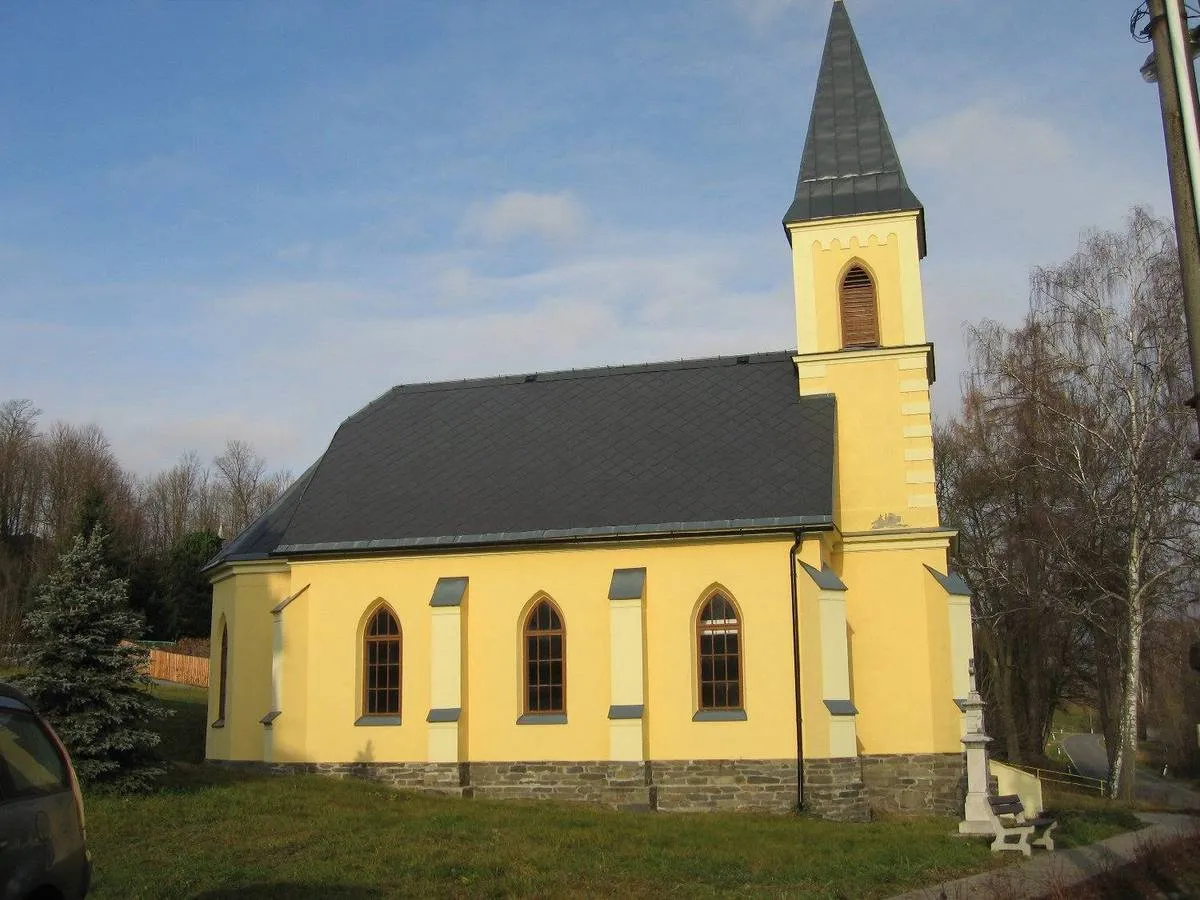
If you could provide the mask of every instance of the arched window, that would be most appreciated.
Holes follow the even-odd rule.
[[[364,681],[363,716],[399,716],[401,712],[402,658],[402,633],[398,620],[389,608],[385,605],[378,608],[371,616],[364,631],[363,673]]]
[[[732,602],[720,592],[712,595],[700,610],[697,621],[698,650],[699,710],[718,710],[741,709],[743,704],[740,628],[737,612]]]
[[[228,630],[227,625],[223,620],[220,647],[218,685],[218,715],[215,724],[223,725],[226,715],[227,693],[228,642]]]
[[[876,290],[869,273],[859,265],[854,265],[846,272],[840,287],[840,301],[843,348],[879,347],[879,340]]]
[[[524,623],[524,661],[525,713],[530,714],[565,714],[565,631],[560,613],[549,600],[541,600],[530,611]]]

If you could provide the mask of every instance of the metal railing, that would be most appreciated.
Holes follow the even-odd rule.
[[[1096,779],[1073,772],[1069,772],[1032,767],[1005,761],[1005,765],[1033,775],[1043,782],[1057,784],[1087,791],[1094,791],[1103,796],[1107,796],[1108,781],[1104,779]]]

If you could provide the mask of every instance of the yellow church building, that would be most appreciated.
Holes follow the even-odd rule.
[[[797,349],[732,357],[394,387],[343,422],[325,452],[263,517],[230,543],[209,566],[214,591],[207,759],[375,778],[400,787],[477,797],[578,799],[637,808],[803,810],[831,818],[863,820],[874,810],[956,813],[964,790],[961,711],[972,653],[970,598],[963,582],[946,571],[951,532],[940,527],[935,494],[929,389],[935,366],[925,330],[920,262],[925,252],[923,208],[908,185],[845,6],[835,1],[793,203],[783,218],[794,267]]]

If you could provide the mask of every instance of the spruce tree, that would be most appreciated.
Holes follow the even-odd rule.
[[[95,527],[88,537],[76,536],[71,548],[61,555],[58,568],[46,579],[25,619],[28,649],[22,660],[27,671],[19,683],[42,714],[49,720],[70,752],[77,774],[85,783],[110,786],[123,792],[149,788],[154,777],[164,771],[156,764],[155,751],[160,736],[147,726],[163,714],[162,708],[143,688],[148,680],[142,672],[147,651],[129,642],[142,636],[142,620],[128,605],[128,581],[114,576],[106,565],[105,532]]]
[[[203,530],[185,533],[171,549],[163,565],[162,585],[164,594],[175,611],[178,632],[171,637],[209,637],[212,613],[212,588],[208,578],[201,570],[221,549],[222,539],[214,532]]]

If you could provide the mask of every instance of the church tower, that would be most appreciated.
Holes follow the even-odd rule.
[[[794,198],[783,220],[793,257],[797,337],[796,366],[801,396],[832,395],[836,401],[833,529],[805,561],[814,584],[801,589],[801,641],[811,659],[819,655],[825,711],[814,704],[804,710],[807,805],[817,809],[842,803],[821,794],[830,778],[875,808],[898,810],[921,808],[935,795],[940,809],[955,810],[963,776],[961,739],[969,724],[961,711],[970,690],[969,664],[973,651],[969,587],[946,569],[953,531],[940,527],[935,488],[930,398],[934,370],[933,349],[926,337],[920,263],[925,254],[924,209],[908,182],[844,2],[834,1]],[[896,784],[931,784],[931,794],[892,798]],[[806,620],[820,622],[821,639],[804,646]],[[814,662],[808,682],[818,679]]]
[[[834,394],[838,399],[836,523],[843,534],[883,529],[932,529],[938,526],[933,467],[929,388],[934,376],[933,351],[926,338],[919,260],[925,256],[924,208],[907,183],[887,122],[844,3],[835,0],[820,70],[794,199],[783,220],[793,255],[799,379],[801,395]]]

